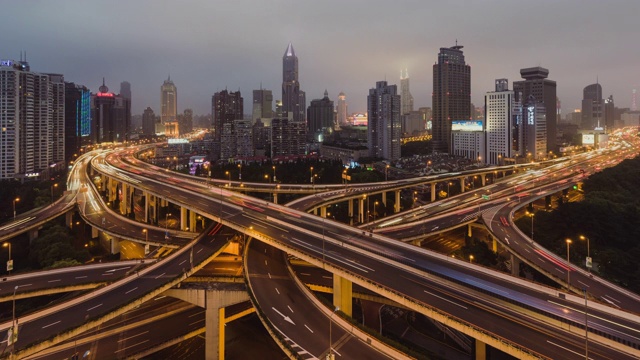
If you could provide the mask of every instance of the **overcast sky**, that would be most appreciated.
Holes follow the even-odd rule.
[[[519,78],[519,69],[539,65],[550,69],[549,78],[556,81],[564,114],[579,107],[583,88],[599,79],[605,97],[613,93],[616,107],[630,107],[633,86],[640,85],[640,0],[469,0],[449,1],[329,0],[317,1],[295,0],[172,1],[144,0],[81,1],[51,0],[3,0],[0,9],[0,58],[19,59],[21,49],[25,50],[33,71],[63,73],[66,80],[82,84],[96,92],[104,76],[111,91],[119,92],[120,81],[129,81],[132,85],[134,115],[149,106],[158,114],[160,106],[160,87],[169,74],[178,88],[178,111],[192,107],[196,114],[209,113],[212,93],[224,89],[241,90],[245,101],[245,112],[251,112],[252,90],[262,86],[273,91],[275,100],[281,98],[282,57],[290,40],[299,58],[300,85],[307,95],[307,102],[321,97],[326,87],[333,101],[341,90],[346,94],[350,112],[365,112],[367,91],[381,79],[399,85],[400,69],[408,68],[415,107],[431,106],[432,70],[439,48],[453,46],[457,39],[471,68],[472,102],[481,107],[485,91],[493,91],[495,78],[508,78],[510,84]]]

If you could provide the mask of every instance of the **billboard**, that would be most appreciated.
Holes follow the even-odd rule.
[[[171,138],[169,139],[168,140],[168,144],[172,145],[175,144],[185,144],[190,142],[186,139],[182,138]]]
[[[451,130],[454,131],[483,131],[483,123],[482,121],[472,120],[455,120],[453,121],[452,122],[452,126]]]
[[[582,137],[582,144],[585,145],[594,145],[595,143],[595,138],[594,134],[583,134]]]

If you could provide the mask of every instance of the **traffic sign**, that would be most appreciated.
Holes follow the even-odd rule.
[[[9,260],[8,260],[6,264],[7,271],[12,271],[13,269],[13,259]]]
[[[482,199],[487,200],[491,199],[490,198],[490,196],[488,195],[482,195]]]
[[[592,268],[592,258],[590,257],[586,257],[586,267],[588,268]]]

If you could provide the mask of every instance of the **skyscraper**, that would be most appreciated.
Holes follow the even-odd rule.
[[[346,95],[342,92],[340,92],[338,96],[337,109],[337,122],[339,126],[342,126],[347,125],[347,115],[348,109],[347,111]]]
[[[310,137],[314,137],[317,133],[322,133],[333,127],[333,114],[334,108],[333,101],[329,100],[328,93],[325,89],[324,96],[322,99],[316,99],[312,100],[310,105],[307,110],[307,123],[308,125],[307,132]]]
[[[521,122],[522,110],[520,94],[508,89],[508,79],[495,79],[495,92],[487,92],[485,96],[485,109],[486,153],[483,160],[486,164],[502,165],[502,159],[509,158],[513,158],[517,152],[515,151],[520,143],[517,131],[514,131]]]
[[[613,95],[611,95],[606,99],[604,101],[604,125],[606,133],[612,132],[615,127],[615,107],[614,102]]]
[[[171,80],[169,75],[167,81],[166,79],[161,87],[161,122],[164,124],[168,122],[175,122],[177,117],[177,89],[175,85]]]
[[[548,132],[546,126],[546,108],[543,102],[537,100],[534,95],[530,95],[523,104],[523,113],[521,130],[522,146],[520,153],[527,161],[535,159],[541,159],[545,157],[548,146],[546,142],[548,137]],[[552,110],[555,116],[555,105]]]
[[[283,112],[295,121],[304,121],[305,117],[306,99],[304,91],[300,90],[300,86],[298,78],[298,59],[291,43],[290,42],[283,57],[283,75],[282,92]]]
[[[400,78],[401,82],[400,84],[401,90],[401,115],[405,115],[410,113],[413,109],[413,105],[414,99],[410,92],[408,71],[406,68],[403,74],[402,70]]]
[[[432,96],[433,116],[432,123],[433,149],[437,151],[452,152],[451,145],[451,122],[458,120],[469,120],[471,112],[470,89],[470,66],[466,64],[462,50],[463,46],[456,45],[449,48],[440,48],[437,62],[433,66],[433,91]]]
[[[49,77],[49,92],[48,96],[51,102],[50,106],[51,106],[50,139],[51,144],[49,144],[51,153],[51,159],[49,159],[49,166],[63,166],[65,159],[65,87],[64,76],[60,74],[47,74]]]
[[[243,111],[243,100],[240,91],[234,92],[230,92],[226,90],[215,93],[212,98],[212,108],[214,139],[214,158],[219,159],[221,155],[223,143],[223,137],[230,142],[235,140],[233,133],[234,120],[242,120],[244,116]],[[226,144],[227,148],[224,152],[227,156],[229,154],[236,155],[234,149],[236,145]]]
[[[154,136],[156,132],[156,117],[154,112],[151,107],[147,107],[143,112],[142,119],[142,131],[145,136]]]
[[[120,85],[120,95],[125,98],[131,100],[132,96],[131,89],[131,85],[129,82],[125,81],[122,81]]]
[[[397,85],[387,85],[387,81],[378,81],[375,88],[370,89],[367,99],[368,115],[368,127],[367,131],[368,139],[369,156],[391,160],[395,160],[400,158],[401,123],[400,110],[400,95],[397,94]]]
[[[556,129],[557,125],[556,110],[556,82],[548,79],[549,70],[541,67],[534,67],[530,68],[521,69],[520,73],[524,81],[517,81],[513,83],[514,91],[523,93],[523,101],[529,99],[532,94],[536,101],[540,102],[544,105],[545,111],[546,146],[547,146],[546,152],[551,151],[556,152]],[[526,118],[523,113],[523,120]]]
[[[131,115],[130,100],[123,97],[121,95],[110,92],[103,79],[103,84],[99,88],[99,92],[91,95],[91,111],[92,125],[91,138],[93,143],[112,142],[122,142],[128,140],[131,122]]]
[[[78,153],[83,143],[88,142],[90,133],[91,119],[91,98],[89,89],[84,86],[75,84],[71,82],[65,82],[65,157],[67,161],[71,160],[74,153]]]
[[[257,119],[274,118],[273,105],[273,98],[272,91],[260,88],[259,90],[253,90],[253,98],[252,119],[254,123]]]
[[[583,90],[582,110],[581,113],[582,117],[581,122],[581,128],[585,130],[590,130],[599,129],[604,127],[604,101],[602,97],[602,89],[601,84],[597,83],[586,86]]]

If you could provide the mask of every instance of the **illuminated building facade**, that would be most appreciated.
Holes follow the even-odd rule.
[[[172,122],[176,121],[177,115],[177,89],[175,85],[171,80],[169,75],[167,81],[166,79],[161,87],[161,122],[164,124],[168,122]]]
[[[557,103],[556,86],[556,82],[552,80],[547,79],[549,73],[549,69],[539,67],[520,69],[521,76],[524,80],[514,82],[513,87],[514,91],[522,93],[522,99],[525,100],[532,96],[540,103],[544,106],[545,112],[545,118],[546,144],[547,148],[545,152],[552,151],[557,153],[556,144],[557,121],[556,114]],[[523,120],[525,119],[523,113]]]
[[[602,129],[604,125],[604,101],[602,97],[602,89],[601,84],[597,83],[586,86],[583,90],[582,110],[581,113],[582,114],[581,129],[588,130]]]
[[[508,89],[508,79],[497,79],[495,82],[495,91],[486,93],[485,98],[485,112],[486,152],[483,156],[483,162],[494,165],[502,165],[505,158],[513,158],[515,155],[520,143],[517,130],[520,126],[522,114],[522,108],[520,100],[520,94]]]
[[[110,92],[103,79],[103,83],[100,87],[98,93],[91,95],[91,101],[92,125],[91,138],[93,143],[114,142],[122,142],[128,140],[130,130],[131,116],[130,100],[116,94]]]
[[[317,140],[316,135],[331,131],[333,127],[334,117],[334,103],[329,99],[327,90],[325,90],[323,99],[316,99],[312,100],[310,105],[307,110],[307,121],[308,127],[307,131],[309,136],[313,136]]]
[[[348,125],[347,114],[348,109],[347,106],[346,99],[346,95],[342,92],[340,92],[338,96],[337,107],[337,122],[339,126],[343,126]]]
[[[414,99],[410,92],[408,71],[406,68],[404,72],[401,71],[400,81],[401,95],[401,115],[406,115],[413,111]]]
[[[67,161],[73,159],[73,154],[77,154],[80,150],[81,146],[89,142],[89,137],[91,133],[91,95],[89,89],[82,85],[78,85],[71,82],[65,82],[65,147],[65,157]]]
[[[213,153],[214,159],[224,159],[235,155],[235,150],[228,150],[222,151],[223,146],[229,149],[235,149],[235,145],[225,144],[223,140],[231,141],[235,142],[235,138],[233,134],[234,128],[234,120],[242,120],[244,116],[243,109],[243,98],[240,91],[234,92],[230,92],[226,90],[215,93],[212,98],[213,132],[214,130],[214,146]],[[224,151],[225,156],[221,156]]]
[[[305,121],[306,96],[304,91],[300,90],[300,86],[298,76],[298,59],[291,43],[290,42],[283,57],[283,71],[282,94],[282,114],[277,116],[289,117],[296,121]]]

